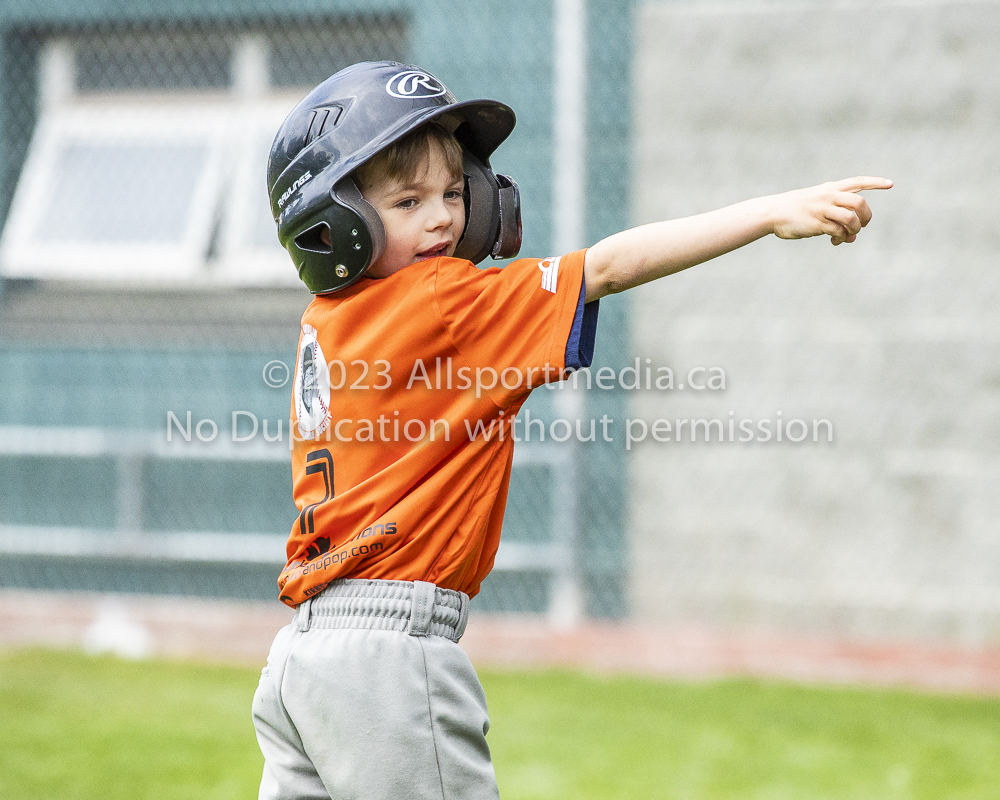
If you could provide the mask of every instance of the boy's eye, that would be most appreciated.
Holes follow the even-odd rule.
[[[453,189],[446,192],[445,195],[446,199],[453,200],[462,198],[464,193],[462,189]]]
[[[416,200],[412,198],[408,198],[398,202],[396,206],[402,209],[408,209],[414,207],[416,204]]]

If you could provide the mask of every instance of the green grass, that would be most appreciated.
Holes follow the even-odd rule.
[[[0,655],[0,797],[4,800],[78,800],[201,799],[255,798],[262,762],[248,712],[259,672],[246,669],[152,661],[132,662],[54,651],[22,651]]]
[[[484,675],[496,735],[489,735],[504,800],[555,798],[675,798],[707,800],[808,798],[925,798],[939,800],[1000,798],[1000,700],[855,689],[807,687],[786,684],[739,681],[684,684],[552,673],[543,675]]]
[[[551,798],[675,798],[689,800],[816,798],[945,798],[949,800],[1000,798],[1000,700],[740,681],[687,684],[632,678],[603,678],[568,672],[488,672],[483,674],[494,726],[489,736],[504,800],[547,800]],[[261,763],[248,713],[257,670],[154,661],[135,663],[64,652],[22,651],[0,654],[0,799],[9,800],[144,798],[255,798]]]

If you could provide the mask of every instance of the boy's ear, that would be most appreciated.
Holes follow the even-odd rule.
[[[320,222],[295,237],[295,243],[300,249],[312,252],[327,254],[332,253],[332,242],[329,225],[325,222]]]

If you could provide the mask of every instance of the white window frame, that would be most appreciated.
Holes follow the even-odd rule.
[[[302,285],[289,253],[277,244],[277,231],[271,219],[266,184],[266,165],[271,142],[281,124],[299,98],[287,98],[256,101],[244,108],[240,115],[242,129],[238,138],[238,148],[233,171],[226,193],[216,258],[208,267],[217,281],[230,285],[288,287],[298,288]],[[274,238],[274,247],[265,247],[255,243],[249,227],[262,219],[268,220],[268,234]]]
[[[213,220],[226,173],[225,151],[227,116],[217,103],[122,103],[96,100],[67,105],[46,112],[39,120],[15,194],[0,247],[0,262],[4,276],[45,279],[68,279],[81,278],[133,282],[188,282],[197,279],[204,270],[204,260],[213,228]],[[35,235],[41,222],[58,226],[59,220],[49,218],[51,193],[58,184],[57,171],[63,149],[76,144],[107,146],[141,144],[148,145],[193,143],[207,147],[207,157],[192,193],[181,238],[173,243],[135,242],[51,242]],[[113,186],[114,174],[107,177]]]
[[[42,51],[40,81],[40,114],[0,242],[0,276],[49,280],[84,280],[147,285],[301,287],[294,266],[284,249],[251,245],[247,227],[268,214],[265,181],[267,151],[262,152],[260,142],[269,141],[300,96],[294,92],[272,93],[267,85],[266,41],[250,33],[238,40],[233,59],[234,84],[231,91],[189,91],[129,92],[79,95],[75,91],[73,43],[64,39],[50,41]],[[47,215],[61,152],[72,144],[115,144],[198,143],[208,147],[208,155],[191,198],[182,238],[172,243],[134,242],[56,243],[40,239],[35,233]],[[218,235],[212,259],[208,258],[213,235]]]

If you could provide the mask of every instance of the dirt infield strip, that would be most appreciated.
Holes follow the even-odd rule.
[[[657,627],[633,623],[617,624],[586,622],[569,631],[554,630],[543,617],[474,614],[461,644],[477,666],[568,667],[607,672],[622,672],[701,679],[724,676],[755,676],[813,682],[853,683],[1000,694],[1000,647],[978,648],[930,642],[862,642],[767,631],[728,632],[701,627]],[[113,651],[136,657],[154,654],[170,658],[200,659],[262,665],[274,633],[291,619],[291,611],[276,603],[206,600],[187,598],[85,594],[48,594],[28,599],[18,592],[0,590],[0,648],[33,645],[67,647],[87,646],[93,651]]]

